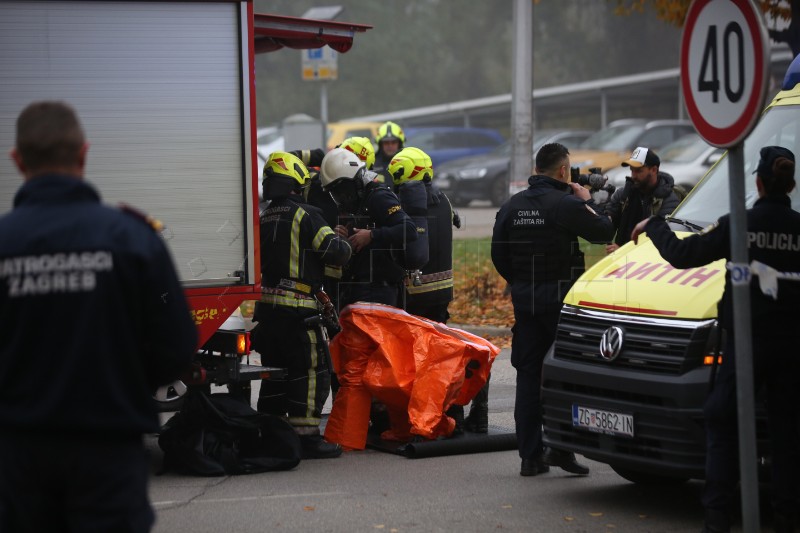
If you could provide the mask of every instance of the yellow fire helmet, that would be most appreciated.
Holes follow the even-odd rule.
[[[409,181],[423,181],[430,182],[433,177],[433,171],[431,159],[425,152],[418,148],[412,147],[408,147],[403,149],[393,157],[388,166],[388,172],[392,177],[394,185],[398,186]]]
[[[405,142],[405,136],[401,127],[397,124],[391,121],[387,121],[379,127],[377,136],[375,137],[379,147],[381,142],[385,140],[398,140],[402,146]]]
[[[287,152],[276,151],[271,153],[264,166],[263,173],[263,178],[270,178],[274,176],[280,176],[290,178],[296,181],[301,187],[305,186],[310,176],[307,168],[299,158],[294,155]]]
[[[292,192],[299,192],[309,184],[310,175],[308,169],[299,158],[292,154],[286,152],[276,151],[271,154],[265,163],[263,171],[263,195],[265,199],[271,199],[288,196]]]
[[[357,155],[361,161],[365,163],[367,170],[372,169],[375,161],[375,153],[373,145],[369,138],[365,137],[349,137],[342,142],[339,147],[347,150]]]

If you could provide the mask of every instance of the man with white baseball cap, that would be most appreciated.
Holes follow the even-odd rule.
[[[630,240],[631,231],[638,222],[653,215],[667,216],[680,203],[680,199],[674,190],[674,180],[672,176],[659,170],[660,158],[653,150],[646,147],[637,147],[621,166],[631,168],[631,176],[627,177],[625,186],[616,190],[605,207],[605,214],[610,217],[617,231],[614,241],[606,246],[607,253],[611,253]]]

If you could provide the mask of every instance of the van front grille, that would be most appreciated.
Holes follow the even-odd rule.
[[[570,306],[563,306],[555,344],[554,358],[619,368],[627,368],[656,373],[679,375],[701,365],[709,344],[709,337],[712,331],[716,331],[715,320],[695,321],[673,320],[625,315],[586,310]],[[623,337],[621,353],[611,361],[600,356],[601,337],[612,325],[621,328]]]

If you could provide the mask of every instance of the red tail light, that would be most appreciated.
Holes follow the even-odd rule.
[[[250,336],[249,332],[244,333],[238,334],[236,346],[237,346],[237,355],[248,355],[251,349]]]

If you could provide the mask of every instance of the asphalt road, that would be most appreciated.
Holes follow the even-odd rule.
[[[499,208],[490,206],[488,201],[484,202],[475,202],[471,205],[475,207],[459,208],[456,209],[460,216],[462,221],[462,228],[454,228],[454,239],[467,239],[491,237],[496,214]]]
[[[536,477],[519,477],[520,461],[516,450],[421,459],[410,459],[371,450],[346,452],[338,459],[304,461],[292,471],[228,477],[204,478],[167,473],[151,477],[150,496],[158,515],[155,533],[191,532],[196,533],[285,531],[356,532],[473,532],[496,531],[531,532],[672,532],[700,531],[702,516],[699,497],[702,484],[696,481],[677,486],[641,487],[623,480],[605,465],[582,459],[593,470],[588,477],[576,477],[557,469]],[[490,425],[512,429],[515,379],[507,349],[502,351],[493,367],[490,394]],[[154,435],[147,438],[154,473],[160,468],[161,454]]]

